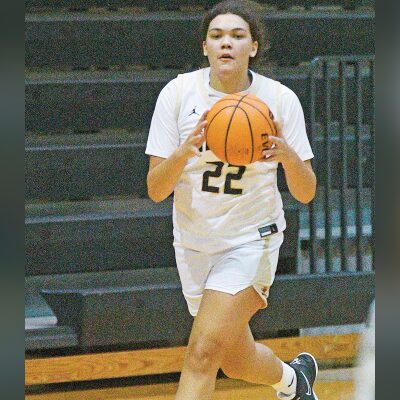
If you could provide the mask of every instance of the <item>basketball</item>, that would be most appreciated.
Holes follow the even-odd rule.
[[[268,136],[277,135],[276,128],[273,122],[273,114],[265,103],[255,95],[242,93],[228,94],[215,103],[207,115],[208,124],[205,132],[207,147],[222,161],[237,166],[247,165],[261,159],[263,150],[268,149],[273,145]]]

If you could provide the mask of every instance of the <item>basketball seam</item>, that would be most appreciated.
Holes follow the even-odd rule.
[[[208,131],[211,125],[214,120],[219,114],[220,113],[224,110],[231,107],[237,107],[234,105],[229,105],[219,110],[213,117],[207,126],[205,134],[206,138],[206,144],[207,142],[207,137]]]
[[[264,117],[268,124],[272,132],[276,131],[275,130],[275,129],[272,125],[271,127],[270,118],[265,115],[260,109],[251,103],[246,101],[242,99],[248,95],[246,93],[246,95],[242,97],[239,101],[237,105],[241,102],[252,107],[256,110]],[[227,101],[236,101],[239,99],[231,99],[227,98],[229,99],[221,99],[220,102]],[[257,102],[265,104],[265,103],[260,100],[258,101],[254,99]],[[267,106],[269,111],[270,111],[269,107]]]
[[[228,125],[225,137],[225,157],[228,163],[229,163],[227,152],[227,145],[229,130],[235,113],[239,106],[239,105],[242,101],[248,94],[245,94],[238,102],[236,105],[234,110],[233,111],[229,122]],[[242,110],[244,111],[243,108]]]
[[[268,124],[272,132],[274,132],[275,128],[271,126],[270,122],[270,118],[265,115],[260,109],[251,104],[247,103],[244,103],[252,107],[256,110],[264,117]],[[269,107],[268,110],[270,110]]]
[[[248,116],[246,111],[243,109],[241,109],[244,113],[248,121],[250,132],[251,139],[252,145],[252,152],[250,162],[251,163],[253,162],[254,152],[254,140],[252,127],[251,122]]]
[[[229,105],[219,110],[214,116],[211,120],[209,124],[207,126],[207,131],[208,129],[209,128],[211,124],[218,115],[219,113],[228,108],[232,107],[236,107],[236,105]]]

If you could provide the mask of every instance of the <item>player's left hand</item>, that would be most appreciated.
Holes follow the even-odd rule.
[[[283,164],[283,166],[297,162],[298,157],[297,153],[287,143],[283,136],[281,127],[279,123],[275,123],[277,130],[277,136],[269,136],[269,140],[273,143],[272,148],[263,151],[263,158],[258,161],[267,162],[279,162]]]

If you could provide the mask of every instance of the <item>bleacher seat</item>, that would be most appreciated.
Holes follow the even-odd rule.
[[[145,154],[144,134],[140,133],[125,134],[108,132],[103,134],[34,136],[27,138],[25,146],[26,155],[25,160],[26,169],[25,182],[25,196],[28,201],[78,201],[121,196],[135,196],[141,198],[147,196],[146,177],[148,166],[148,158]]]
[[[220,0],[60,0],[56,1],[46,0],[25,0],[26,9],[30,9],[36,7],[43,7],[56,9],[58,8],[81,9],[86,9],[90,7],[102,7],[106,8],[125,7],[143,7],[149,9],[166,9],[175,10],[184,7],[201,7],[206,9],[211,7]],[[374,7],[374,0],[259,0],[259,3],[283,9],[294,7],[303,7],[307,8],[314,7],[330,7],[334,6],[346,9],[353,9],[364,6]]]
[[[158,94],[168,81],[176,77],[178,71],[159,70],[155,71],[119,72],[104,72],[90,73],[86,72],[44,73],[26,73],[26,130],[34,132],[58,133],[99,131],[109,129],[148,130]],[[311,111],[309,88],[310,72],[310,64],[297,67],[276,69],[272,75],[294,91],[299,96],[307,119]],[[363,75],[364,103],[364,123],[371,123],[373,104],[369,101],[372,95],[369,83],[370,77],[368,69]],[[354,124],[356,115],[355,86],[354,77],[349,70],[348,79],[348,124]],[[317,77],[316,122],[324,123],[325,110],[322,105],[325,94],[322,79]],[[333,96],[332,120],[338,120],[339,114],[337,100],[337,81],[331,81]]]
[[[78,347],[78,335],[74,328],[70,326],[57,325],[53,327],[39,327],[35,329],[25,330],[25,350],[29,353],[40,351],[49,351],[62,349],[66,349],[70,350]]]
[[[199,29],[202,13],[170,12],[140,13],[108,14],[55,12],[47,14],[27,14],[26,19],[25,52],[25,63],[27,68],[63,68],[86,69],[90,67],[103,68],[138,65],[156,69],[163,68],[196,68],[205,62],[201,49],[201,38],[195,34]],[[317,11],[266,11],[262,17],[264,22],[271,47],[266,53],[264,61],[285,65],[297,65],[320,55],[374,54],[374,12],[364,10],[344,11]]]
[[[122,200],[113,201],[70,203],[58,203],[28,206],[26,212],[26,275],[74,273],[81,272],[171,267],[175,265],[172,229],[172,198],[159,204],[154,204],[148,199]],[[298,212],[295,207],[292,211],[287,209],[287,219],[291,224],[288,230],[289,239],[281,252],[281,262],[285,265],[285,258],[298,258]],[[288,251],[284,250],[288,245]]]
[[[148,158],[145,154],[145,143],[141,142],[142,133],[126,135],[115,135],[111,133],[102,135],[98,134],[39,137],[29,138],[26,142],[26,159],[25,196],[28,201],[36,201],[40,200],[49,202],[64,201],[80,201],[119,196],[132,196],[143,198],[147,196],[146,177],[148,169]],[[347,179],[349,187],[356,187],[357,176],[355,166],[357,160],[354,130],[349,130],[346,140],[347,150]],[[339,138],[337,134],[330,137],[332,152],[332,170],[337,172],[333,175],[332,187],[338,188],[341,180],[341,156]],[[367,130],[363,137],[363,154],[364,186],[371,187],[372,183],[372,170],[367,167],[371,164],[372,154],[371,136]],[[325,182],[325,161],[323,148],[325,140],[321,135],[316,138],[314,151],[315,155],[314,168],[318,171],[321,185]],[[283,177],[279,174],[279,184],[281,189],[287,189]]]
[[[79,348],[83,351],[113,346],[120,348],[151,347],[160,347],[181,345],[187,342],[192,321],[182,295],[178,274],[176,268],[165,268],[150,270],[125,271],[91,274],[73,274],[30,277],[31,285],[47,287],[41,292],[56,314],[62,326],[66,326],[76,333]],[[302,275],[277,277],[267,311],[263,310],[252,319],[251,324],[255,336],[267,337],[280,331],[306,327],[331,325],[333,320],[337,324],[362,322],[373,297],[374,278],[372,273],[346,273],[348,274],[326,276],[322,275],[312,276]],[[290,318],[286,317],[290,311]]]
[[[28,206],[26,212],[26,275],[68,273],[162,267],[169,267],[175,265],[173,247],[171,201],[155,204],[148,199],[139,199],[135,198],[126,200],[81,202],[42,204]]]

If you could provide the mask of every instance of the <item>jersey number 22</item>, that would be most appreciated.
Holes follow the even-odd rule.
[[[219,188],[209,184],[209,178],[216,178],[221,176],[224,163],[222,162],[208,162],[208,164],[212,164],[216,165],[216,169],[213,171],[206,171],[203,175],[202,187],[202,191],[214,193],[219,193]],[[234,166],[229,163],[229,167],[237,168],[237,173],[230,173],[226,174],[224,189],[224,194],[242,194],[242,189],[238,188],[232,188],[231,184],[233,180],[240,180],[245,172],[246,168],[245,166]]]

